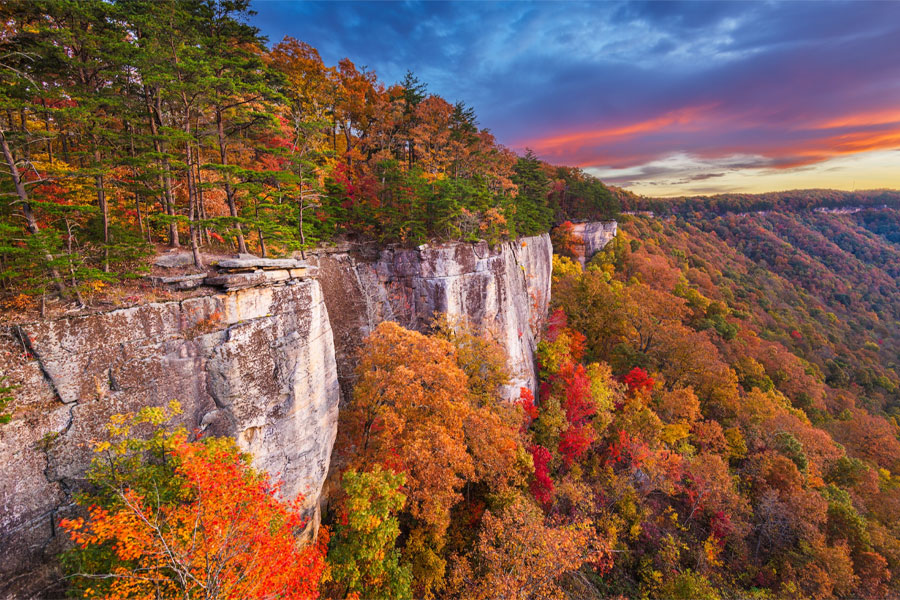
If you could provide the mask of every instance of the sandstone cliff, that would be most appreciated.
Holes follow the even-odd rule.
[[[356,350],[359,344],[378,323],[385,320],[395,321],[408,328],[422,330],[428,327],[434,314],[440,312],[467,319],[478,330],[495,338],[506,351],[512,379],[505,394],[511,399],[518,397],[520,387],[536,388],[534,357],[537,337],[546,314],[550,295],[552,250],[547,234],[504,243],[492,249],[485,243],[424,246],[417,249],[383,250],[368,260],[345,252],[320,254],[312,259],[319,265],[319,276],[334,329],[340,379],[345,392],[352,388]]]
[[[241,447],[254,453],[255,465],[283,478],[286,495],[304,494],[308,511],[313,516],[327,471],[336,430],[339,393],[330,324],[318,281],[308,280],[126,309],[21,325],[3,340],[6,357],[26,355],[15,375],[17,388],[14,420],[0,430],[0,597],[40,593],[58,577],[52,559],[61,544],[55,524],[71,507],[72,494],[82,485],[83,473],[91,458],[90,440],[102,439],[108,416],[178,399],[183,405],[182,424],[236,437]]]
[[[603,221],[599,222],[575,223],[572,232],[583,240],[583,253],[579,257],[582,266],[601,250],[616,236],[617,228],[617,221]]]

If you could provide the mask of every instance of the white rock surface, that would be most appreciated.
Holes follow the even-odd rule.
[[[303,493],[308,514],[314,519],[336,432],[339,392],[331,327],[319,283],[309,280],[107,312],[22,325],[19,329],[34,360],[23,360],[18,371],[14,421],[0,429],[0,596],[17,597],[40,593],[58,577],[51,560],[62,544],[55,523],[71,509],[72,494],[83,485],[83,474],[91,459],[91,440],[102,439],[109,416],[178,399],[185,408],[180,422],[190,429],[201,427],[213,434],[234,436],[242,448],[254,454],[254,464],[284,482],[283,492],[290,498]],[[24,351],[12,340],[5,341],[4,354]]]
[[[477,329],[494,337],[506,350],[513,379],[507,389],[509,399],[518,398],[520,387],[536,388],[534,356],[537,339],[546,316],[550,294],[552,250],[548,234],[504,243],[492,249],[485,243],[471,244],[457,243],[408,249],[382,251],[375,260],[361,260],[347,253],[323,255],[313,259],[318,261],[325,296],[335,333],[340,377],[345,394],[352,385],[356,351],[362,340],[382,321],[391,320],[411,329],[423,330],[429,326],[435,313],[441,312],[468,319]]]
[[[582,266],[607,245],[611,241],[615,238],[617,231],[617,221],[602,221],[598,222],[579,223],[574,224],[573,233],[581,238],[584,242],[583,246],[584,252],[579,258]]]

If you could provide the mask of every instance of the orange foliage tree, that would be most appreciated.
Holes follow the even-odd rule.
[[[169,434],[161,426],[168,416],[161,408],[146,408],[132,418],[116,415],[108,426],[114,440],[99,443],[88,477],[99,491],[78,498],[79,504],[89,506],[87,518],[62,519],[61,523],[76,545],[63,558],[72,575],[73,587],[85,597],[128,598],[189,597],[220,598],[317,598],[320,580],[326,568],[324,553],[329,535],[322,529],[315,544],[303,548],[296,537],[307,523],[300,510],[301,497],[289,503],[277,497],[278,487],[253,468],[230,439],[216,438],[190,442],[184,429]],[[156,429],[148,440],[132,436],[132,427],[148,423]]]
[[[566,598],[565,594],[557,583],[561,576],[588,563],[602,567],[610,556],[611,545],[596,534],[589,520],[569,525],[555,525],[546,523],[542,511],[524,496],[519,496],[508,506],[495,515],[490,512],[485,513],[481,530],[470,556],[457,560],[450,578],[451,587],[458,597],[486,600],[496,598],[520,599],[539,598]]]
[[[463,325],[440,321],[435,336],[426,336],[390,322],[380,324],[364,345],[353,401],[341,413],[339,447],[344,468],[365,471],[379,465],[406,475],[406,504],[399,518],[406,532],[404,559],[411,568],[415,596],[427,596],[442,588],[446,564],[446,545],[454,510],[473,516],[477,525],[480,512],[477,508],[490,494],[525,482],[527,459],[520,439],[521,407],[497,403],[496,389],[507,380],[498,362],[502,360],[492,342],[472,336]],[[471,535],[472,526],[452,528],[462,536]]]
[[[457,365],[453,345],[407,330],[394,323],[388,322],[379,325],[368,341],[359,368],[360,379],[355,389],[354,401],[342,414],[343,434],[348,438],[345,444],[350,468],[367,469],[377,463],[406,472],[409,507],[414,517],[433,523],[440,528],[446,528],[447,508],[459,499],[458,490],[465,479],[474,475],[474,466],[466,451],[464,423],[469,410],[467,400],[467,376]]]
[[[574,259],[582,258],[584,254],[584,241],[574,230],[574,224],[567,220],[552,231],[552,238],[554,251],[558,254]]]

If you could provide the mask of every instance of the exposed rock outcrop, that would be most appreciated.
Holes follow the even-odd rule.
[[[244,256],[224,262],[209,272],[157,276],[156,284],[173,290],[194,289],[192,298],[19,325],[0,337],[0,371],[10,373],[17,388],[13,421],[0,429],[0,597],[26,596],[48,590],[60,577],[52,560],[63,542],[54,524],[72,509],[72,496],[83,483],[83,474],[91,458],[91,440],[102,439],[109,416],[177,399],[183,404],[182,424],[233,437],[254,456],[255,465],[281,477],[286,495],[304,494],[309,513],[315,516],[336,432],[339,397],[351,393],[357,348],[380,321],[393,320],[408,328],[425,330],[439,311],[468,320],[477,329],[494,337],[505,349],[513,378],[505,393],[510,399],[518,397],[520,387],[536,388],[535,350],[550,298],[552,248],[548,234],[489,247],[486,243],[425,246],[414,249],[384,249],[367,258],[350,248],[314,254],[305,262]],[[580,224],[588,258],[615,235],[615,224]],[[166,256],[164,269],[184,268],[182,258]]]
[[[583,253],[579,258],[582,266],[607,245],[611,241],[615,238],[617,231],[617,221],[600,221],[600,222],[575,223],[572,232],[583,240]]]
[[[211,272],[189,273],[177,275],[152,275],[147,279],[153,284],[175,290],[187,290],[204,286],[230,291],[294,280],[299,281],[315,277],[315,270],[304,261],[293,259],[277,259],[261,258],[245,254],[235,258],[229,258],[214,260],[211,266]],[[154,262],[155,266],[165,269],[184,268],[184,256],[193,260],[192,255],[187,253],[168,253],[161,256]]]
[[[0,431],[0,596],[20,597],[39,592],[58,577],[50,558],[62,545],[54,523],[70,509],[72,495],[82,484],[84,471],[91,458],[91,440],[102,439],[108,416],[178,399],[183,405],[182,423],[189,428],[200,427],[216,434],[235,436],[242,448],[254,454],[255,465],[281,477],[285,495],[304,494],[308,514],[314,516],[336,432],[339,393],[331,328],[319,283],[313,279],[193,298],[178,302],[154,303],[121,310],[21,325],[3,340],[6,356],[25,356],[16,372],[16,416]]]
[[[334,331],[342,389],[346,392],[352,388],[356,348],[380,321],[391,320],[411,329],[423,330],[428,327],[435,313],[441,312],[466,319],[479,330],[492,336],[504,347],[513,379],[507,389],[508,397],[517,399],[520,387],[536,388],[536,376],[534,358],[537,338],[546,315],[550,294],[552,250],[547,234],[504,243],[492,249],[486,243],[470,244],[457,243],[408,249],[383,250],[373,259],[366,260],[347,252],[323,253],[309,260],[319,265],[319,273]]]

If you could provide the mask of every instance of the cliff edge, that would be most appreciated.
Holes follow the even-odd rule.
[[[283,491],[289,498],[303,493],[306,508],[314,523],[320,491],[328,469],[337,423],[339,393],[330,322],[318,281],[306,280],[111,311],[19,325],[4,335],[2,353],[21,359],[15,377],[17,385],[13,420],[0,428],[0,588],[1,595],[19,597],[43,593],[60,577],[53,558],[63,545],[56,523],[72,509],[72,497],[84,484],[83,475],[92,457],[91,441],[103,439],[109,416],[179,400],[184,410],[179,423],[190,429],[199,428],[211,434],[234,436],[242,448],[253,453],[255,466],[278,476],[284,483]]]
[[[506,351],[512,379],[504,393],[509,400],[518,399],[520,387],[537,388],[535,352],[550,300],[552,249],[548,234],[488,246],[484,243],[454,243],[407,249],[383,249],[366,258],[351,248],[313,253],[303,268],[291,259],[276,260],[247,258],[221,260],[218,273],[155,278],[153,282],[178,290],[191,289],[194,297],[15,325],[0,334],[0,366],[16,387],[12,421],[0,429],[0,598],[55,594],[60,575],[55,556],[65,544],[56,523],[73,511],[73,496],[84,484],[84,472],[90,462],[92,441],[104,438],[109,416],[179,400],[184,410],[179,424],[211,434],[232,436],[254,456],[254,465],[281,479],[286,496],[302,494],[314,527],[336,433],[340,397],[351,394],[358,347],[378,323],[389,319],[411,329],[427,330],[436,312],[467,320],[475,329],[496,339]]]

